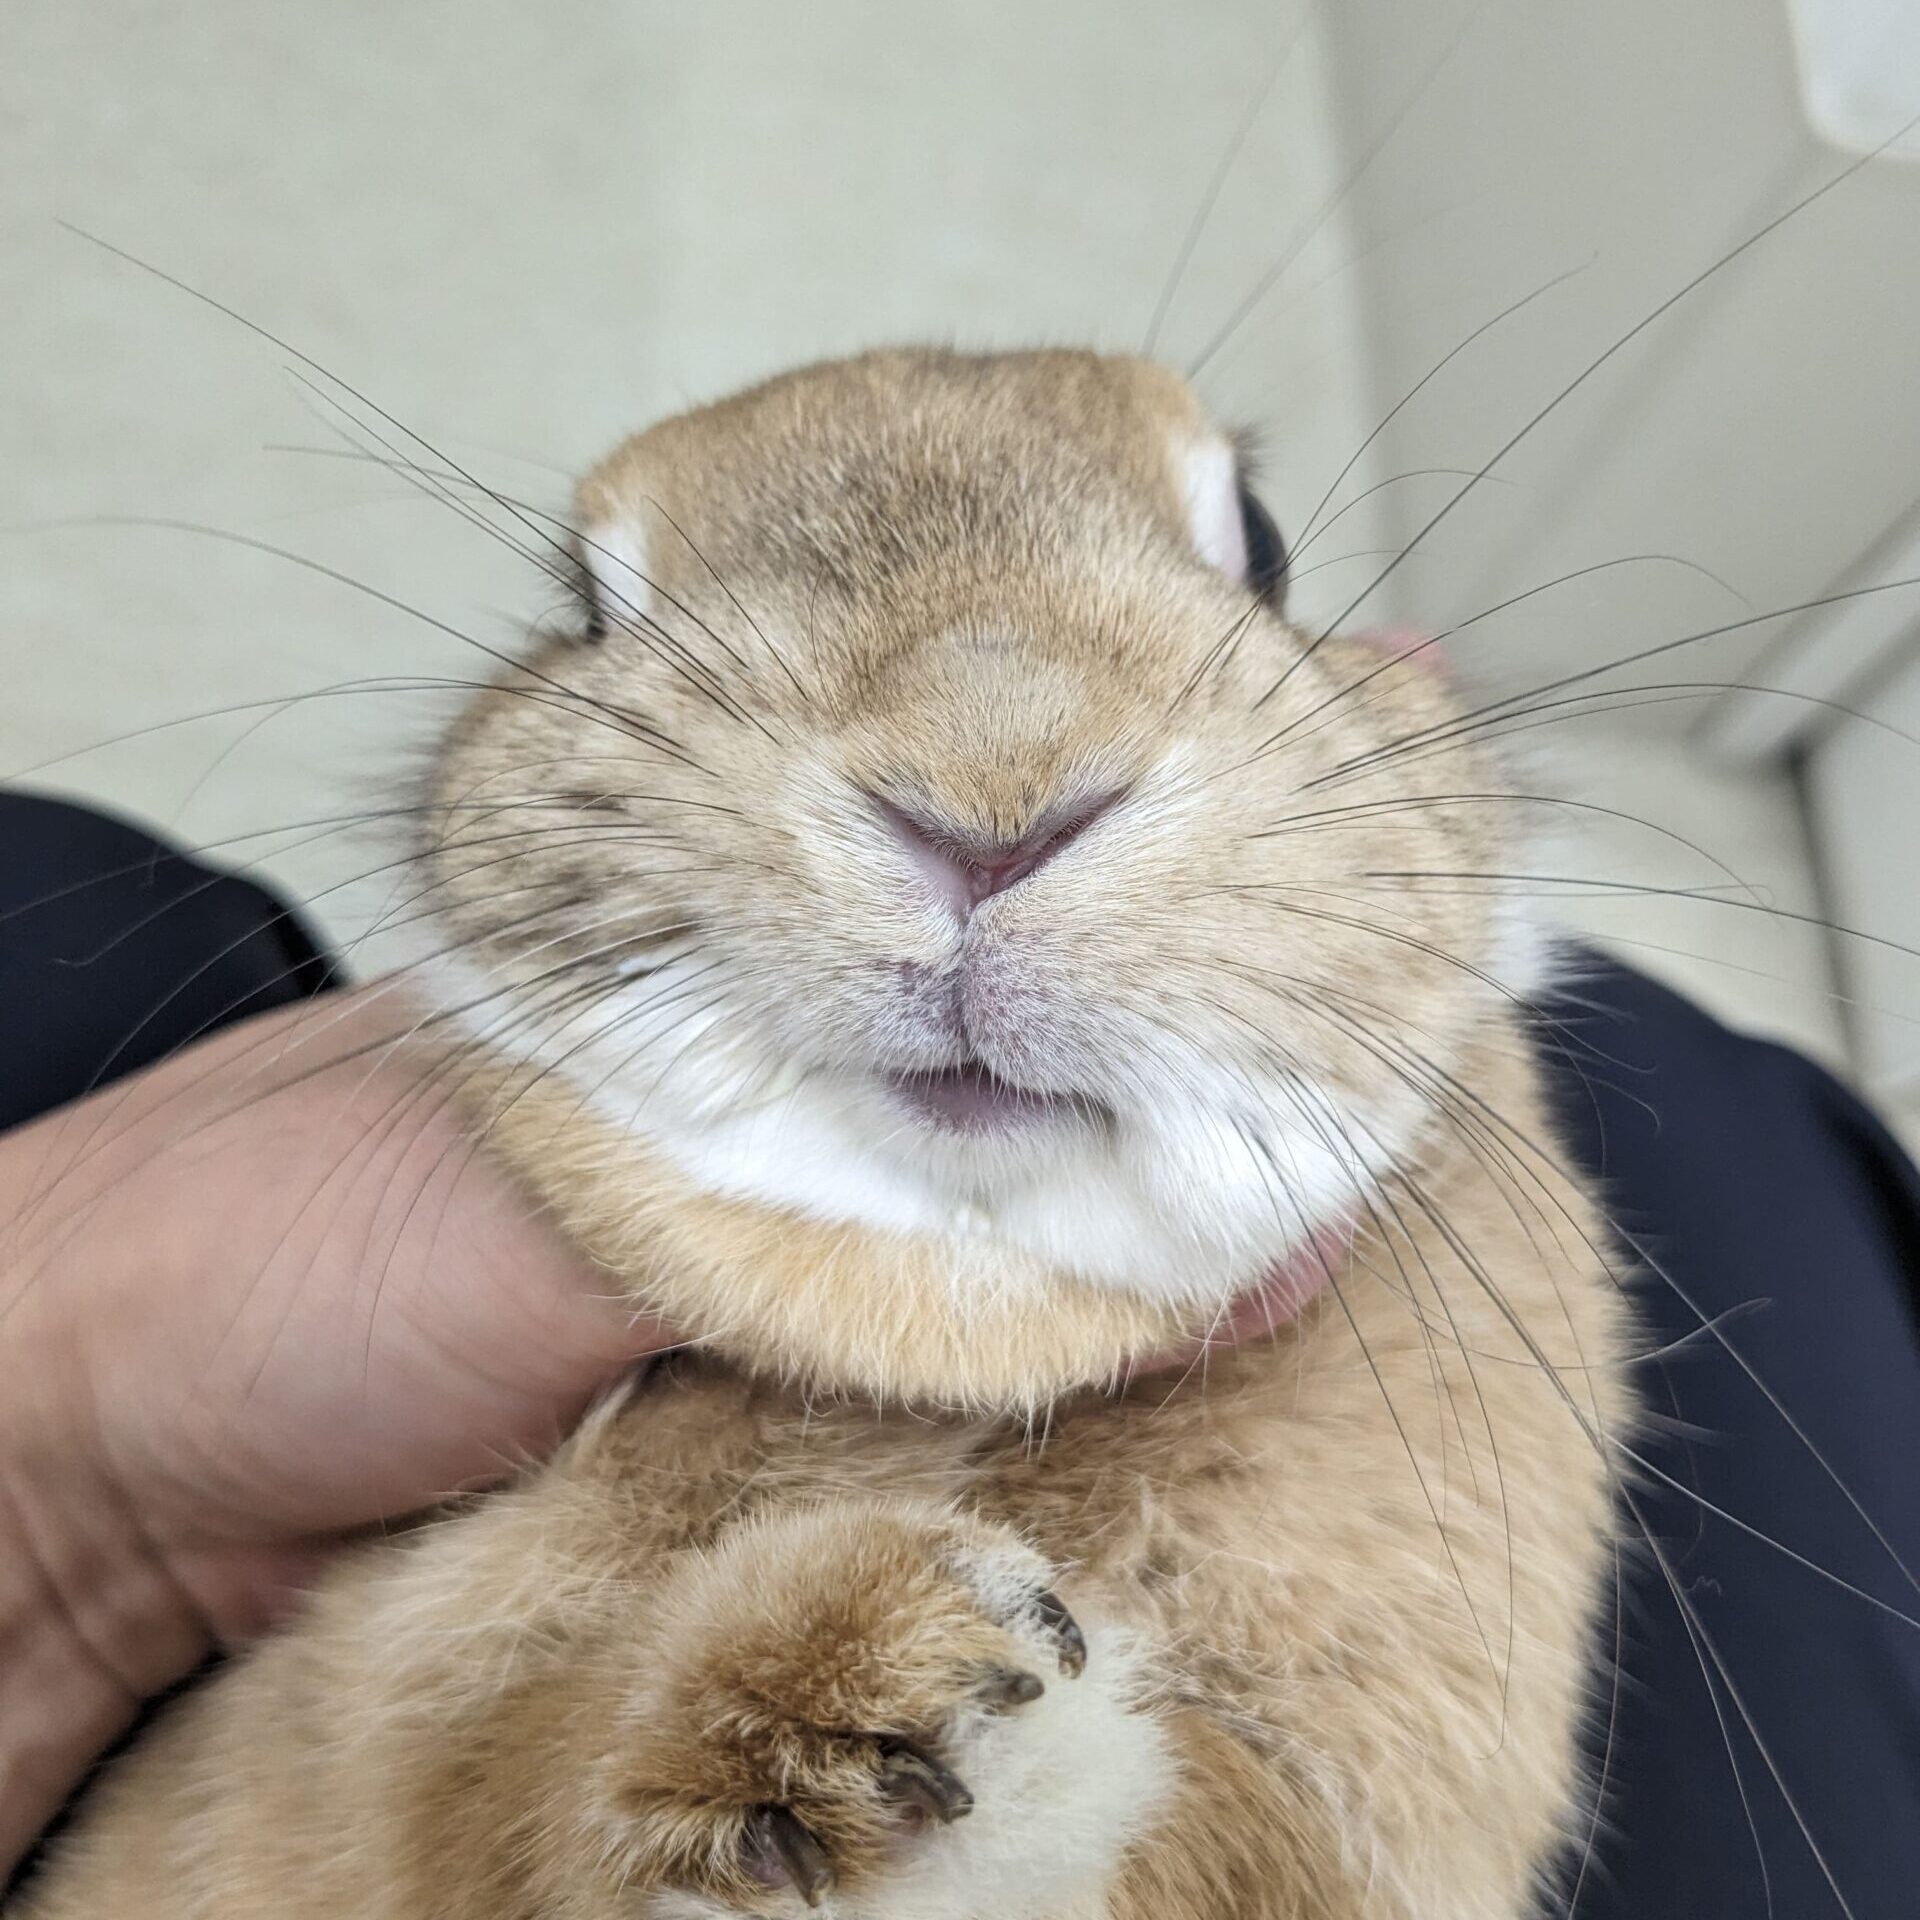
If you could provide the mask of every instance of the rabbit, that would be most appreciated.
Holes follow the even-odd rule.
[[[1598,1631],[1616,1559],[1615,1437],[1632,1426],[1628,1320],[1596,1202],[1561,1165],[1536,1079],[1528,1000],[1554,956],[1526,901],[1419,885],[1422,871],[1502,867],[1529,819],[1426,643],[1289,625],[1284,543],[1251,492],[1242,451],[1175,374],[1130,356],[896,349],[802,369],[653,427],[617,449],[579,488],[569,558],[580,604],[464,708],[433,749],[410,859],[434,932],[420,1040],[473,1132],[635,1304],[686,1333],[517,1481],[345,1554],[290,1620],[179,1701],[103,1781],[15,1911],[19,1920],[666,1920],[813,1910],[848,1920],[1519,1920],[1592,1810],[1579,1733],[1600,1700]]]

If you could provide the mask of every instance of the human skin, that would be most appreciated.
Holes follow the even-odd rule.
[[[343,1538],[501,1475],[555,1445],[595,1394],[668,1336],[614,1295],[459,1130],[448,1099],[454,1068],[418,1043],[418,1014],[378,986],[260,1018],[0,1138],[0,1877],[142,1704],[217,1647],[241,1643],[269,1622]]]

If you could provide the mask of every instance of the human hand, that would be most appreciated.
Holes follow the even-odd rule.
[[[0,1139],[0,1866],[28,1841],[90,1759],[153,1693],[184,1673],[213,1645],[242,1639],[267,1622],[345,1534],[495,1478],[556,1444],[595,1393],[667,1336],[634,1314],[461,1133],[446,1064],[401,1044],[412,1017],[377,987],[304,1005],[233,1030]]]

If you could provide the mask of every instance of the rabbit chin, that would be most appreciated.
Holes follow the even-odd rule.
[[[895,1076],[818,1069],[769,1053],[722,1016],[675,1022],[670,1047],[649,1045],[645,1004],[662,999],[658,979],[616,991],[593,1017],[600,1038],[564,1023],[538,1030],[496,992],[488,997],[442,962],[444,1001],[492,1006],[494,1017],[463,1016],[471,1038],[520,1066],[554,1075],[584,1107],[623,1135],[660,1153],[701,1191],[828,1223],[951,1243],[977,1256],[1001,1250],[1048,1270],[1166,1304],[1218,1307],[1365,1212],[1381,1176],[1413,1147],[1430,1116],[1411,1093],[1392,1109],[1355,1114],[1299,1079],[1251,1081],[1245,1069],[1195,1068],[1150,1110],[1112,1111],[1075,1098],[1019,1097],[1000,1115],[940,1116]]]

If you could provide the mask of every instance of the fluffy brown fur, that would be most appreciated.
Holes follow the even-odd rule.
[[[1608,1438],[1625,1419],[1622,1322],[1589,1203],[1557,1169],[1506,977],[1515,938],[1483,895],[1429,892],[1394,876],[1499,862],[1514,811],[1472,755],[1364,757],[1447,716],[1441,681],[1345,640],[1315,646],[1208,560],[1190,455],[1220,443],[1181,382],[1128,359],[892,353],[806,371],[651,430],[590,478],[579,501],[602,638],[556,635],[455,725],[437,764],[421,880],[463,962],[442,989],[462,1038],[449,1056],[483,1131],[586,1249],[703,1350],[653,1369],[522,1485],[343,1562],[297,1621],[176,1709],[98,1793],[20,1918],[582,1920],[802,1909],[902,1920],[1521,1915],[1579,1800],[1575,1750],[1610,1539]],[[886,808],[1004,845],[1095,796],[1104,812],[1071,849],[957,924],[918,890]],[[1053,1103],[1004,1141],[951,1141],[887,1104],[887,1086],[952,1065],[953,1030],[998,1079]],[[1270,1267],[1312,1263],[1334,1230],[1353,1236],[1319,1298],[1268,1338],[1135,1378],[1133,1364],[1203,1330]],[[818,1151],[818,1195],[778,1186]]]

